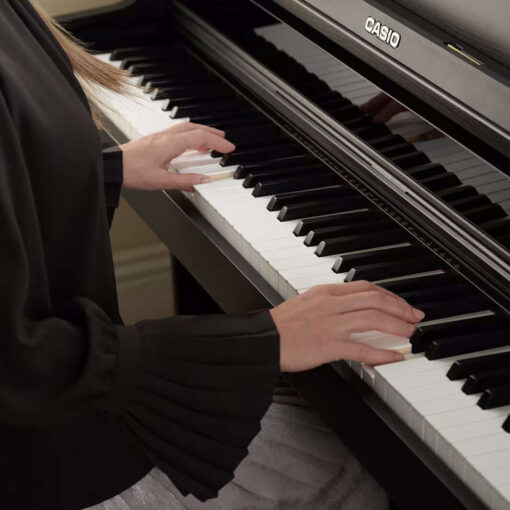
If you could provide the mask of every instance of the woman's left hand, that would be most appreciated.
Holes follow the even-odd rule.
[[[168,129],[125,144],[119,147],[123,150],[124,181],[123,185],[130,188],[149,190],[174,189],[178,190],[191,191],[194,185],[210,181],[206,176],[198,174],[187,174],[179,175],[168,171],[171,161],[188,150],[196,150],[200,151],[215,150],[222,153],[229,153],[236,149],[234,145],[225,139],[225,132],[216,129],[192,123],[183,123]]]

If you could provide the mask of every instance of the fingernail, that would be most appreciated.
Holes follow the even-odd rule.
[[[211,183],[212,181],[212,179],[208,177],[204,177],[200,180],[200,184],[204,184]]]
[[[425,313],[419,309],[413,308],[413,314],[414,318],[418,321],[420,321],[425,317]]]
[[[405,360],[405,355],[404,357],[401,353],[395,352],[394,355],[394,360],[397,361],[401,361]]]

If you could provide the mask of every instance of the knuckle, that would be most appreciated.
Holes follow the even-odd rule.
[[[313,287],[306,292],[305,295],[306,293],[309,297],[313,297],[319,295],[323,292],[323,286],[319,285],[314,287]]]
[[[330,296],[329,296],[325,294],[321,294],[317,296],[316,297],[316,306],[320,308],[324,308],[327,307],[331,300]]]
[[[368,300],[375,305],[380,304],[384,301],[384,298],[381,293],[378,292],[372,289],[371,289],[366,292],[366,296],[367,300]]]

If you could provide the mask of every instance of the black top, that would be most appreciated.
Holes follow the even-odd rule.
[[[510,19],[510,3],[506,0],[393,0],[403,7],[417,14],[424,19],[445,31],[454,38],[447,42],[466,43],[504,65],[510,68],[510,38],[508,30],[508,23]]]
[[[84,508],[114,496],[141,478],[155,464],[165,471],[184,494],[190,492],[202,500],[216,496],[247,452],[247,446],[258,431],[260,418],[268,407],[279,370],[279,339],[268,311],[231,317],[172,318],[161,321],[147,321],[132,327],[123,326],[118,311],[106,206],[115,207],[121,175],[118,154],[103,154],[84,94],[73,74],[68,60],[27,0],[0,0],[0,218],[2,239],[0,253],[0,506],[28,510]]]

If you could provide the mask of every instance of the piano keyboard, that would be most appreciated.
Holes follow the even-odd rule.
[[[297,32],[282,23],[256,29],[256,33],[293,58],[330,87],[333,90],[338,92],[358,106],[368,101],[381,92],[381,90],[347,66],[343,64]],[[484,162],[467,150],[446,137],[434,140],[415,143],[416,149],[423,152],[433,161],[444,166],[446,170],[455,174],[464,184],[474,186],[478,192],[487,196],[493,203],[498,204],[510,215],[510,178]],[[401,134],[406,139],[414,138],[425,131],[430,131],[430,127],[423,121],[409,112],[403,112],[387,123],[393,134]]]
[[[189,152],[171,162],[174,171],[202,173],[222,178],[195,187],[195,192],[187,195],[205,217],[285,299],[303,292],[315,285],[369,279],[399,294],[428,315],[411,340],[373,332],[356,335],[352,340],[411,353],[403,363],[373,368],[352,363],[351,368],[387,402],[428,446],[438,454],[492,509],[510,510],[510,376],[504,367],[510,352],[510,326],[507,318],[498,313],[481,293],[457,275],[390,218],[254,108],[183,52],[172,48],[130,48],[97,57],[131,71],[133,83],[147,87],[132,100],[104,92],[105,115],[131,140],[188,120],[225,129],[238,150],[230,155]],[[488,215],[486,198],[451,177],[434,163],[425,163],[403,139],[383,126],[371,126],[368,118],[358,122],[357,107],[338,93],[317,85],[313,80],[299,83],[316,91],[325,103],[343,105],[335,112],[342,121],[356,120],[354,127],[368,142],[400,163],[456,207],[478,211],[470,217],[482,224],[504,224],[509,218]],[[172,55],[170,66],[165,58],[167,53]]]

